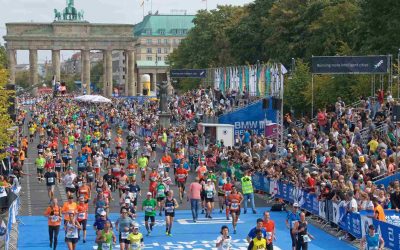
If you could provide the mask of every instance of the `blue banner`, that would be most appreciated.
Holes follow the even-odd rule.
[[[242,108],[237,110],[220,116],[218,120],[220,124],[230,124],[234,125],[234,131],[235,135],[242,135],[246,130],[250,130],[254,133],[258,135],[264,134],[266,121],[274,123],[276,122],[276,111],[272,109],[272,102],[270,104],[268,109],[263,109],[263,101],[261,100]],[[268,101],[271,102],[271,97]]]
[[[375,232],[380,233],[385,243],[385,248],[394,249],[396,249],[394,250],[400,249],[400,227],[376,220],[372,220],[375,227]]]
[[[385,187],[386,188],[388,187],[390,183],[396,180],[400,179],[400,173],[395,173],[397,174],[392,175],[376,181],[374,182],[376,186],[377,185],[383,184]]]
[[[270,193],[270,181],[266,176],[265,178],[263,174],[258,173],[252,176],[252,183],[255,190],[262,191],[266,193]]]

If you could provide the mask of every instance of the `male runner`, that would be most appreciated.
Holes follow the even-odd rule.
[[[150,236],[151,233],[154,225],[155,225],[155,219],[157,203],[152,197],[152,193],[150,192],[148,192],[146,196],[146,198],[142,203],[142,210],[145,211],[145,225],[147,232],[147,236]],[[150,218],[151,221],[150,226],[148,222]]]

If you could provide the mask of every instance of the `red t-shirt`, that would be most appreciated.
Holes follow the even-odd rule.
[[[182,168],[178,168],[176,171],[177,181],[180,182],[185,182],[186,180],[186,179],[188,172],[187,170]]]

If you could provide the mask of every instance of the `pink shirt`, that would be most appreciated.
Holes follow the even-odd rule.
[[[202,187],[202,185],[196,182],[194,182],[190,184],[189,193],[190,200],[191,199],[201,199],[200,195]]]

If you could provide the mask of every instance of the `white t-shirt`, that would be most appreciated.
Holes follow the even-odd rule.
[[[220,247],[216,248],[219,250],[229,250],[231,249],[231,245],[232,237],[230,236],[229,235],[227,240],[226,238],[223,243]],[[221,236],[217,236],[219,237],[217,238],[216,243],[220,243],[222,240],[224,236],[223,235],[219,235]]]
[[[66,187],[70,188],[74,188],[75,187],[73,183],[73,182],[77,176],[76,175],[75,173],[70,173],[72,174],[68,174],[64,176],[63,181]]]
[[[348,207],[352,210],[350,211],[357,212],[358,212],[358,207],[357,202],[353,197],[350,202],[349,200],[349,202]]]

